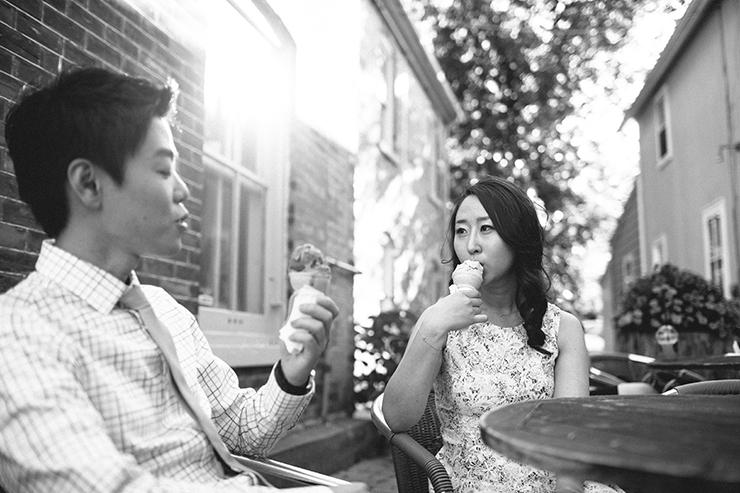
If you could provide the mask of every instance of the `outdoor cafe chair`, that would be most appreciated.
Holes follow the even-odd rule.
[[[442,446],[442,440],[439,428],[439,421],[435,408],[434,393],[430,392],[425,410],[419,422],[406,432],[393,432],[386,423],[382,410],[383,393],[374,401],[371,411],[371,418],[376,427],[392,446],[392,453],[398,493],[428,493],[430,481],[436,493],[443,493],[452,492],[452,484],[447,471],[435,455]]]
[[[680,385],[676,386],[669,390],[663,392],[663,395],[678,395],[676,394],[687,395],[691,394],[698,395],[740,395],[740,379],[722,379],[720,380],[708,380]]]

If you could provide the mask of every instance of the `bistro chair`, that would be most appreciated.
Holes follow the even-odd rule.
[[[374,401],[371,412],[372,421],[381,433],[389,442],[392,446],[392,454],[397,486],[399,493],[429,493],[429,483],[431,483],[436,493],[452,493],[452,484],[448,474],[443,465],[435,456],[442,446],[442,440],[439,429],[439,421],[435,408],[434,393],[430,392],[425,410],[419,422],[406,432],[393,432],[386,423],[382,410],[383,393]]]
[[[679,394],[686,395],[736,395],[740,394],[740,379],[724,379],[722,380],[709,380],[684,384],[676,386],[669,390],[663,392],[663,395],[675,395]]]
[[[594,352],[589,355],[592,368],[602,371],[621,379],[626,382],[639,382],[650,369],[648,365],[653,362],[655,358],[634,353],[614,352]]]

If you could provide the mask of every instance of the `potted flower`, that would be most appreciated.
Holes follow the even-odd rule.
[[[661,354],[655,337],[657,332],[660,339],[665,342],[664,334],[672,328],[678,333],[677,354],[681,356],[699,356],[725,353],[732,350],[733,341],[740,341],[740,302],[736,299],[726,299],[718,287],[696,274],[679,268],[671,264],[665,264],[651,274],[635,281],[626,294],[616,321],[618,342],[625,351],[656,356]]]

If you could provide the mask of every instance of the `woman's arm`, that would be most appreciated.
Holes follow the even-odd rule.
[[[589,391],[588,381],[590,360],[586,349],[584,331],[580,322],[575,316],[568,312],[562,311],[558,336],[558,343],[559,353],[555,366],[555,384],[554,397],[575,397],[588,396]]]
[[[487,317],[480,313],[481,300],[479,292],[474,290],[463,290],[452,294],[443,298],[423,312],[412,332],[409,342],[401,362],[386,386],[383,402],[383,412],[387,423],[393,431],[405,431],[417,423],[424,411],[429,393],[442,364],[443,352],[449,331],[466,328],[472,324],[486,321]]]

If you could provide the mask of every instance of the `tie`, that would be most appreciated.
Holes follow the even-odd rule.
[[[233,458],[220,437],[213,423],[207,416],[188,385],[178,359],[174,342],[169,332],[164,325],[160,322],[142,290],[138,284],[134,284],[121,296],[121,305],[137,311],[151,337],[163,353],[177,390],[188,410],[201,427],[218,456],[226,466],[235,472],[251,474],[254,484],[260,484],[258,476],[263,484],[270,485],[267,481],[259,475]]]

